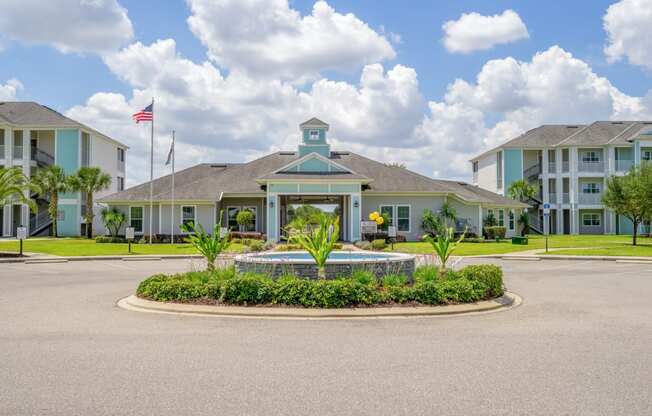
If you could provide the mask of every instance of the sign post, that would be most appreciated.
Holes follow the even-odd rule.
[[[397,227],[395,226],[388,226],[388,239],[389,237],[391,243],[392,251],[394,250],[394,243],[396,239],[397,235]]]
[[[27,228],[21,225],[22,226],[17,227],[17,238],[19,239],[20,245],[20,252],[19,254],[22,258],[23,254],[23,240],[27,238]]]
[[[134,227],[127,227],[125,230],[126,238],[128,242],[128,251],[130,255],[132,253],[131,249],[131,245],[132,241],[135,237],[135,231]]]
[[[548,237],[550,229],[550,204],[548,203],[544,203],[543,207],[544,221],[544,227],[545,241],[546,251],[544,252],[548,253]]]

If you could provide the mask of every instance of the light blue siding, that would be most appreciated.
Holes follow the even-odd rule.
[[[351,241],[355,241],[360,240],[361,236],[360,235],[361,208],[362,203],[360,195],[352,195],[351,198],[351,238],[350,236]]]
[[[360,192],[360,185],[356,184],[332,184],[331,187],[331,192],[334,193],[345,193]]]
[[[279,237],[278,234],[278,221],[277,217],[278,209],[278,200],[277,196],[273,195],[268,195],[267,200],[267,236],[268,240],[273,241],[277,241]]]
[[[512,183],[523,178],[523,164],[522,151],[519,149],[505,149],[503,158],[504,160],[504,189],[508,189],[511,184]]]
[[[326,144],[326,132],[324,128],[307,128],[303,130],[303,139],[304,143],[309,144]],[[319,139],[317,140],[311,140],[309,134],[311,130],[318,130],[319,132]]]
[[[294,193],[298,192],[298,185],[296,184],[270,184],[269,187],[269,192],[278,193]]]
[[[299,192],[302,193],[327,193],[329,192],[329,188],[328,184],[300,184],[299,187]]]
[[[80,216],[79,205],[75,204],[59,204],[58,209],[62,214],[64,218],[57,222],[58,232],[59,236],[79,236]]]
[[[299,165],[298,170],[301,172],[329,172],[329,164],[322,160],[315,157],[308,159]]]
[[[56,132],[56,164],[62,168],[66,174],[73,174],[79,167],[79,133],[77,129],[58,129]]]
[[[314,152],[319,154],[325,157],[330,157],[330,145],[326,144],[321,144],[317,145],[299,145],[299,156],[302,157]]]

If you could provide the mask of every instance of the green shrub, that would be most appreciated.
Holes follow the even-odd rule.
[[[464,279],[458,279],[454,280],[443,280],[438,283],[439,288],[438,292],[441,297],[439,302],[448,303],[463,303],[474,302],[482,299],[486,288],[483,284],[477,281],[471,281]]]
[[[264,276],[252,274],[248,274],[228,279],[223,281],[223,291],[222,298],[224,302],[236,304],[254,304],[269,303],[272,301],[273,287],[274,283],[272,279]]]
[[[385,276],[382,278],[383,286],[388,287],[404,286],[406,285],[408,280],[406,276],[405,275],[393,274],[389,274]]]
[[[415,283],[412,289],[414,300],[420,303],[434,305],[442,303],[443,299],[443,295],[438,281],[422,281]]]
[[[506,234],[506,228],[503,226],[486,226],[488,227],[484,227],[485,234],[487,239],[490,240],[497,240],[504,239]]]
[[[207,296],[206,285],[173,276],[156,275],[142,282],[137,289],[137,294],[140,296],[160,301],[185,301],[195,299],[203,298]]]
[[[410,302],[415,300],[413,287],[407,286],[386,286],[385,290],[383,293],[383,301],[387,303],[387,302],[398,303],[405,303]]]
[[[121,237],[103,236],[98,236],[94,239],[96,243],[122,243],[126,244],[128,242],[125,238]]]
[[[325,308],[339,308],[360,305],[368,305],[377,303],[380,298],[379,293],[373,285],[366,285],[350,279],[345,279],[325,280],[321,279],[312,282],[311,289],[311,293],[310,306]]]
[[[354,242],[354,246],[355,246],[363,250],[371,250],[372,248],[372,246],[370,242],[365,240],[361,240]]]
[[[463,268],[457,273],[464,279],[472,281],[477,281],[483,284],[486,290],[483,297],[490,298],[501,296],[504,294],[503,279],[503,273],[501,268],[495,265],[485,264],[481,265],[470,265]]]
[[[368,285],[376,283],[376,278],[373,272],[368,270],[360,269],[358,270],[354,270],[351,276],[352,279],[362,284]]]
[[[273,303],[291,305],[302,305],[306,306],[312,303],[311,292],[311,282],[305,279],[299,278],[293,275],[286,275],[278,278],[275,282],[273,293]]]
[[[384,250],[387,246],[387,244],[385,240],[383,239],[376,239],[372,241],[371,244],[373,250]]]
[[[248,245],[251,250],[255,252],[262,251],[264,248],[265,243],[261,240],[249,240],[249,244]]]
[[[430,265],[422,266],[417,267],[413,275],[415,282],[419,283],[420,282],[436,281],[439,277],[440,271],[436,266]]]

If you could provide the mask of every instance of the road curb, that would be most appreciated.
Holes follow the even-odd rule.
[[[518,306],[522,303],[522,298],[516,294],[506,291],[503,297],[471,304],[449,305],[440,306],[356,308],[330,309],[289,308],[277,307],[252,307],[201,305],[158,302],[146,300],[133,295],[121,299],[117,302],[117,306],[127,310],[141,312],[186,315],[193,315],[236,318],[273,319],[354,319],[389,318],[433,317],[456,316],[508,310]]]
[[[0,264],[5,263],[50,263],[74,261],[118,260],[127,261],[145,261],[149,260],[153,261],[183,259],[203,259],[203,255],[195,254],[180,255],[173,254],[171,255],[135,255],[129,256],[121,255],[99,256],[56,256],[46,257],[36,256],[12,257],[0,258]],[[236,254],[220,256],[217,260],[223,260],[232,259]]]
[[[489,258],[507,260],[537,261],[540,260],[569,260],[588,261],[592,260],[603,261],[612,261],[621,263],[628,262],[639,262],[652,263],[652,257],[619,256],[581,256],[559,255],[530,255],[524,256],[514,255],[496,254],[494,255],[464,256],[467,258]]]

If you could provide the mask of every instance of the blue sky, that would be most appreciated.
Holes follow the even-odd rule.
[[[124,107],[125,114],[141,104],[145,94],[160,96],[163,121],[159,135],[162,148],[172,127],[182,132],[188,155],[180,155],[182,167],[203,159],[246,160],[293,143],[297,120],[314,113],[332,124],[335,143],[389,161],[403,156],[409,167],[429,175],[465,178],[469,167],[459,165],[473,154],[539,123],[585,122],[593,118],[640,118],[650,114],[651,61],[642,49],[651,47],[650,34],[640,22],[652,8],[649,1],[624,0],[618,3],[621,13],[607,11],[614,1],[465,1],[445,2],[417,1],[405,2],[369,0],[349,1],[331,0],[327,3],[336,17],[353,13],[352,34],[344,29],[331,48],[316,49],[310,34],[289,41],[280,54],[302,49],[307,59],[322,62],[304,67],[290,59],[274,71],[247,57],[237,45],[241,38],[228,33],[251,25],[255,40],[245,47],[279,46],[265,31],[271,15],[253,16],[224,0],[212,3],[201,0],[153,2],[125,0],[104,0],[88,15],[78,0],[60,0],[59,9],[78,12],[38,11],[38,0],[10,1],[0,8],[0,73],[0,87],[18,79],[20,87],[6,90],[4,99],[39,101],[101,129],[133,146],[134,161],[139,162],[146,151],[134,126],[125,126],[107,110]],[[444,22],[460,22],[463,14],[476,13],[489,18],[510,10],[516,13],[528,35],[462,53],[446,48]],[[255,7],[295,17],[294,24],[312,14],[315,1],[269,1]],[[540,97],[547,87],[538,81],[554,78],[551,89],[578,86],[583,99],[573,103],[573,93],[549,99],[558,106],[583,107],[567,112],[546,108]],[[366,65],[382,64],[381,80],[367,91],[361,78]],[[346,62],[328,65],[347,52],[337,41],[347,44],[346,36],[368,39],[357,44],[349,66]],[[505,75],[505,68],[491,72],[485,64],[495,59],[513,68],[517,76]],[[50,20],[67,27],[81,26],[77,32],[51,33]],[[220,102],[210,109],[213,99],[200,93],[213,73],[219,74],[210,84],[211,97]],[[150,56],[157,41],[170,39],[162,56]],[[205,20],[193,30],[186,19],[193,14]],[[617,52],[604,53],[612,38],[621,43]],[[524,89],[517,94],[505,97],[515,81]],[[104,30],[96,43],[87,42],[88,34]],[[144,48],[126,54],[124,49],[137,42]],[[410,69],[392,78],[388,72],[397,67]],[[444,160],[431,155],[438,146],[445,150]],[[543,54],[541,68],[531,65],[536,54]],[[203,65],[211,65],[207,74],[192,76]],[[248,97],[223,98],[243,91],[251,91]],[[120,37],[115,25],[134,31]],[[487,80],[485,85],[475,79],[484,69]],[[477,136],[477,140],[459,145],[467,135]],[[144,179],[135,171],[130,183]],[[32,14],[17,11],[34,5]],[[183,84],[182,94],[169,88]],[[482,24],[460,29],[473,32]],[[445,165],[454,155],[456,166]],[[467,83],[450,87],[459,78]],[[136,65],[143,65],[136,80]],[[499,36],[490,32],[473,36]],[[71,18],[83,19],[88,28]],[[255,125],[250,133],[242,126]],[[251,118],[257,111],[265,117]],[[564,79],[567,63],[570,75]],[[182,119],[184,102],[188,110]],[[316,84],[324,89],[315,93]],[[271,90],[264,86],[276,82]],[[604,28],[610,22],[610,34]]]

